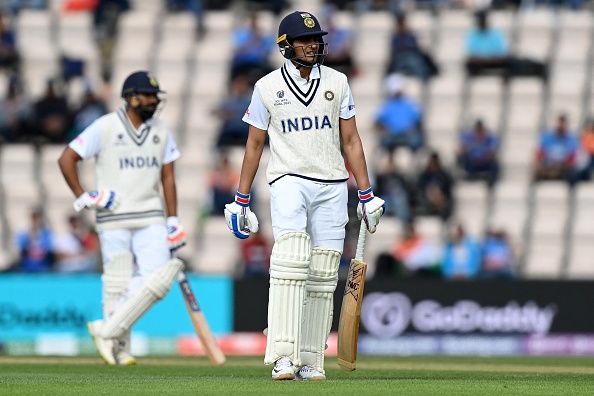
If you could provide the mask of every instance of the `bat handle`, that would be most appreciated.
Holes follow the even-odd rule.
[[[359,235],[356,248],[355,260],[362,261],[363,261],[365,243],[367,228],[364,220],[361,220]]]
[[[187,278],[184,272],[182,271],[180,271],[177,276],[178,283],[179,281],[180,283],[186,280]]]

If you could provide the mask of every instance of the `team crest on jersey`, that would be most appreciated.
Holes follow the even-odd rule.
[[[282,99],[284,96],[284,90],[279,90],[281,91],[277,91],[276,96],[280,99]]]
[[[124,145],[126,144],[124,140],[124,134],[122,133],[118,133],[116,137],[116,140],[115,145]]]
[[[155,135],[153,138],[153,142],[156,144],[158,144],[160,141],[159,137]]]
[[[335,96],[335,94],[330,90],[326,90],[324,93],[324,98],[328,101],[333,101]]]

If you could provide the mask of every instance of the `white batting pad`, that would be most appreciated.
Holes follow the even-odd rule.
[[[145,279],[142,285],[135,294],[130,297],[125,303],[121,305],[107,321],[103,327],[102,332],[102,337],[107,338],[120,338],[144,313],[150,309],[154,303],[161,299],[166,295],[177,276],[184,266],[182,261],[178,259],[171,259]]]
[[[300,339],[302,315],[305,289],[305,285],[310,258],[311,242],[308,234],[299,232],[289,232],[281,235],[276,241],[272,250],[270,269],[270,279],[268,317],[268,328],[265,364],[271,364],[281,357],[289,357],[295,365],[300,365]]]
[[[303,318],[301,352],[302,365],[311,365],[317,370],[324,373],[324,351],[331,328],[333,315],[333,296],[338,282],[338,271],[341,255],[338,251],[316,248],[312,249],[311,262],[306,283],[306,293]]]
[[[113,312],[118,302],[124,293],[133,275],[133,255],[129,252],[125,252],[116,255],[105,264],[102,277],[103,291],[103,315],[106,320]]]

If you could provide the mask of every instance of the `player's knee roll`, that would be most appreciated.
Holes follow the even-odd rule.
[[[276,241],[273,247],[271,256],[270,273],[271,278],[293,280],[306,280],[308,268],[310,263],[311,248],[310,246],[311,242],[308,234],[301,232],[289,232],[281,235]]]
[[[146,287],[159,299],[162,299],[167,294],[171,287],[179,272],[183,270],[184,266],[183,262],[178,259],[171,259],[149,276],[145,282]]]
[[[306,290],[309,292],[333,293],[336,288],[338,280],[338,269],[340,262],[341,255],[338,251],[320,248],[312,249],[311,263],[309,269],[306,285]]]

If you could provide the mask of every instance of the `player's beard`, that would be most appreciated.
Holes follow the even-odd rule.
[[[158,109],[161,102],[161,100],[155,104],[146,106],[142,106],[132,107],[133,111],[134,111],[140,116],[143,121],[153,118]]]

